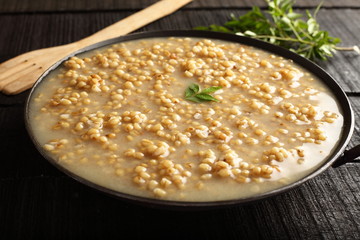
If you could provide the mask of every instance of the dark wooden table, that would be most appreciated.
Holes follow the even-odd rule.
[[[26,132],[23,119],[24,103],[29,91],[15,96],[0,95],[0,239],[107,239],[111,237],[119,239],[193,239],[197,237],[201,239],[360,239],[360,164],[352,163],[335,169],[330,168],[322,174],[289,192],[251,204],[221,209],[194,212],[162,210],[138,206],[115,199],[93,190],[73,180],[56,169],[43,158],[35,149]],[[0,0],[0,62],[30,50],[68,43],[82,38],[150,4],[154,0],[140,0],[136,1],[118,0],[87,1],[83,0],[71,1],[39,0],[35,1],[19,0]],[[252,5],[265,6],[263,0],[198,0],[172,15],[162,19],[137,31],[143,31],[165,29],[190,29],[196,26],[225,22],[231,13],[238,15],[245,13]],[[360,0],[326,0],[318,15],[318,22],[333,35],[341,38],[344,46],[360,44]],[[321,64],[327,71],[335,77],[349,97],[355,111],[356,123],[355,131],[348,148],[360,144],[359,130],[360,98],[360,56],[349,52],[338,52],[334,58]],[[301,11],[307,8],[313,9],[320,1],[306,0],[299,0],[295,7]]]

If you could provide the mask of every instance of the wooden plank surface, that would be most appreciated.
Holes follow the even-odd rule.
[[[64,44],[81,39],[129,15],[132,12],[91,13],[78,13],[74,14],[64,13],[49,14],[51,13],[32,15],[28,14],[6,15],[0,15],[0,22],[5,26],[12,26],[8,27],[0,28],[0,36],[2,36],[0,44],[0,62],[24,52],[40,48]],[[151,24],[139,30],[139,31],[179,29],[191,29],[196,26],[213,24],[222,24],[228,20],[231,13],[238,15],[245,14],[245,10],[203,10],[199,11],[193,10],[179,12]],[[329,31],[331,35],[342,39],[342,46],[352,46],[360,43],[360,22],[360,10],[348,9],[322,9],[318,15],[318,20],[323,28]],[[338,52],[334,58],[329,61],[319,64],[334,77],[346,92],[360,93],[360,59],[356,53],[352,52]]]
[[[335,169],[331,168],[297,188],[280,195],[250,204],[222,209],[194,212],[183,212],[143,207],[122,201],[105,195],[80,184],[61,173],[38,153],[27,135],[23,119],[24,103],[28,92],[13,96],[0,95],[0,154],[1,158],[0,177],[0,239],[108,239],[114,236],[118,238],[126,236],[130,239],[196,239],[360,239],[360,165],[355,163],[348,164]],[[110,1],[96,2],[96,7],[87,1],[55,1],[64,8],[54,10],[54,2],[35,1],[33,6],[27,5],[19,0],[14,0],[12,7],[16,14],[0,14],[0,62],[29,50],[62,44],[80,39],[134,12],[138,5],[133,1]],[[189,29],[195,26],[213,23],[222,23],[227,20],[230,13],[241,14],[248,11],[241,6],[250,6],[252,1],[208,1],[213,7],[201,10],[201,2],[139,30],[139,31],[165,29]],[[348,94],[355,113],[355,130],[348,148],[360,144],[360,58],[350,53],[339,53],[331,60],[320,65],[333,75]],[[360,3],[360,1],[325,1],[327,7],[318,14],[320,23],[334,35],[342,38],[344,46],[360,42],[360,8],[351,9],[343,6]],[[103,9],[105,5],[109,8],[121,3],[129,5],[129,11],[96,12],[90,9]],[[0,4],[0,11],[4,12],[4,4],[9,0],[2,0]],[[23,11],[45,11],[37,14],[20,13]],[[306,0],[301,3],[310,5],[316,2]],[[341,7],[334,9],[330,3]],[[146,3],[151,1],[143,0],[137,2]],[[68,12],[73,9],[80,12]],[[227,8],[228,4],[235,7]],[[88,2],[88,8],[83,5]],[[38,6],[42,2],[44,6]]]
[[[248,205],[192,213],[149,208],[123,202],[90,189],[66,177],[43,177],[8,179],[0,180],[0,194],[1,198],[0,213],[0,237],[4,236],[9,237],[1,239],[37,239],[43,237],[62,239],[74,239],[81,236],[93,239],[103,239],[120,234],[138,239],[148,238],[165,239],[171,234],[176,234],[176,239],[192,239],[196,237],[203,239],[346,239],[359,239],[360,235],[360,210],[358,204],[359,200],[358,189],[346,183],[360,180],[359,168],[354,166],[348,166],[335,170],[331,169],[300,187],[289,192]]]
[[[2,0],[0,3],[0,12],[4,13],[27,12],[42,12],[87,11],[95,11],[136,10],[140,9],[139,6],[147,6],[157,1],[155,0],[139,0],[135,1],[123,0],[99,0],[95,1],[85,0],[76,0],[78,1],[68,0],[57,1],[41,0],[32,1],[26,0]],[[192,0],[194,2],[185,7],[186,9],[223,8],[249,8],[253,6],[266,7],[267,5],[265,0],[218,0]],[[330,8],[335,7],[340,8],[360,8],[360,1],[356,0],[323,0],[323,8]],[[321,0],[299,0],[295,2],[295,7],[306,8],[313,8],[322,2]]]

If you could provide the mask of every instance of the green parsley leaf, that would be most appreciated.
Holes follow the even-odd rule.
[[[197,98],[204,101],[215,101],[219,102],[219,100],[210,95],[206,93],[200,93],[195,95],[196,97]]]
[[[214,101],[219,102],[219,100],[209,94],[210,93],[212,93],[222,88],[221,86],[213,86],[200,91],[200,86],[194,83],[190,85],[189,86],[185,91],[185,99],[189,101],[192,101],[197,103],[209,101]]]
[[[192,84],[187,88],[190,89],[195,93],[198,93],[200,90],[200,86],[196,84],[192,83],[194,84]]]
[[[208,88],[207,88],[201,91],[201,93],[212,93],[222,88],[221,86],[213,86]]]
[[[188,88],[185,90],[185,98],[193,96],[195,94],[196,94],[192,89]]]
[[[203,102],[201,99],[197,98],[197,96],[189,96],[191,97],[187,97],[186,100],[187,100],[198,103]]]

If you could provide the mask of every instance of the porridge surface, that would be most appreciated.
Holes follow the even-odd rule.
[[[343,123],[343,118],[331,93],[318,79],[291,61],[258,49],[241,44],[215,40],[192,38],[157,38],[120,43],[71,58],[44,80],[34,93],[30,109],[31,124],[38,142],[64,167],[84,178],[114,190],[141,196],[183,201],[211,201],[247,197],[271,190],[295,181],[307,175],[321,164],[331,152],[340,137]],[[218,101],[197,102],[187,101],[184,96],[186,89],[192,84],[196,84],[203,90],[213,86],[222,88],[210,94]]]

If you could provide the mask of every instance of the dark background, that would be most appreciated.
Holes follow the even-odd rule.
[[[360,164],[351,163],[335,169],[330,168],[322,174],[289,192],[251,204],[203,211],[171,211],[138,206],[105,195],[80,184],[57,170],[44,159],[35,149],[26,132],[23,119],[24,103],[29,91],[15,96],[0,95],[0,239],[77,239],[81,238],[96,239],[107,239],[111,238],[124,239],[192,239],[196,238],[203,239],[360,239]],[[30,1],[20,0],[0,0],[0,62],[30,50],[63,44],[78,40],[95,32],[149,5],[155,1],[100,0],[96,1],[74,0],[53,1],[45,0]],[[262,0],[198,0],[179,11],[137,31],[142,31],[166,29],[190,29],[199,25],[220,24],[228,20],[231,13],[238,15],[245,13],[252,5],[265,6]],[[323,28],[343,40],[342,46],[360,44],[360,0],[326,0],[318,15],[318,20]],[[360,56],[349,52],[340,52],[332,59],[320,64],[337,80],[349,97],[355,112],[356,123],[355,131],[348,148],[359,144],[360,86]],[[295,8],[302,12],[306,9],[313,9],[320,1],[299,0]]]

